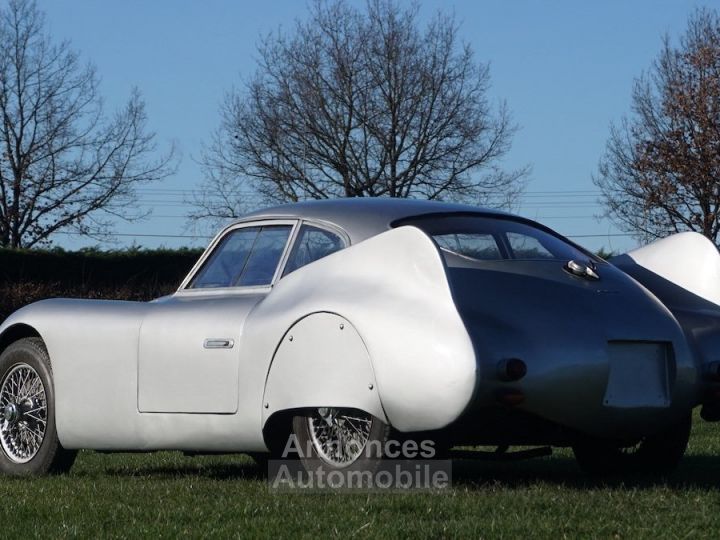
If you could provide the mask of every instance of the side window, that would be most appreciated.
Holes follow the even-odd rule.
[[[237,229],[227,234],[216,247],[210,256],[191,282],[188,288],[215,288],[239,286],[258,286],[270,284],[289,237],[292,227],[288,225],[270,225],[259,227],[249,227]]]
[[[271,227],[263,227],[256,240],[255,244],[242,273],[236,284],[240,286],[252,286],[267,285],[271,283],[276,270],[288,240],[291,228],[290,226],[275,226]]]
[[[303,225],[299,233],[289,257],[283,275],[286,275],[304,266],[344,248],[345,243],[340,236],[327,230],[309,225]]]
[[[538,239],[531,236],[516,232],[507,232],[507,239],[513,253],[514,258],[519,259],[554,259],[555,257],[549,250],[544,247]]]

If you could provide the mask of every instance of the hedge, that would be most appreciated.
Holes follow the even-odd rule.
[[[61,250],[18,250],[0,249],[0,321],[20,307],[40,299],[56,297],[83,298],[97,298],[145,301],[173,292],[200,255],[201,251],[188,249],[174,250],[131,250],[115,251],[85,250],[73,252]]]
[[[66,284],[82,284],[89,283],[118,285],[136,282],[159,282],[180,281],[198,258],[202,251],[189,249],[171,250],[164,249],[154,250],[131,250],[113,251],[85,250],[72,252],[61,250],[20,250],[0,249],[0,283],[13,283],[26,281],[37,282],[60,282]]]

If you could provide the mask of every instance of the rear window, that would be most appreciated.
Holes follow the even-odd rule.
[[[479,260],[498,260],[503,258],[498,244],[492,234],[482,233],[451,233],[434,235],[433,238],[441,248],[447,251],[464,255]]]
[[[448,215],[444,216],[427,216],[398,222],[394,226],[411,225],[416,226],[431,236],[445,254],[481,261],[496,260],[569,260],[594,258],[561,238],[529,224],[514,220],[482,216]]]

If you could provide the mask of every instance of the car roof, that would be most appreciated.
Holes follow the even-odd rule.
[[[462,213],[475,213],[485,215],[509,216],[510,214],[500,211],[469,205],[436,201],[390,198],[376,198],[363,197],[357,198],[314,200],[277,206],[252,212],[239,219],[233,224],[266,219],[303,219],[333,224],[347,232],[353,244],[381,233],[391,228],[392,224],[398,220],[435,214]]]

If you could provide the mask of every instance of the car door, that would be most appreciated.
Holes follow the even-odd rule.
[[[238,407],[240,366],[245,359],[240,358],[239,353],[245,319],[256,304],[269,293],[287,252],[297,222],[272,220],[245,224],[232,228],[215,241],[180,291],[168,299],[151,304],[140,331],[138,357],[138,410],[142,413],[235,413]]]

